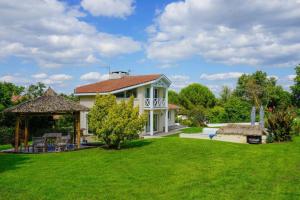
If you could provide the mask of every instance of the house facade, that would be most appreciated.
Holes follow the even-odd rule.
[[[132,96],[134,96],[134,105],[139,107],[140,114],[147,113],[148,118],[147,120],[147,124],[144,131],[147,134],[152,135],[157,132],[168,132],[170,126],[175,126],[175,114],[178,107],[174,105],[168,104],[168,89],[172,83],[164,74],[157,74],[133,76],[128,74],[127,72],[119,72],[113,72],[109,74],[109,79],[95,83],[81,86],[75,89],[75,95],[79,96],[80,100],[80,104],[90,108],[94,105],[96,94],[104,95],[107,94],[112,94],[116,96],[118,101],[129,99]],[[84,133],[88,133],[88,125],[87,112],[82,112],[80,118],[81,127],[85,130]]]

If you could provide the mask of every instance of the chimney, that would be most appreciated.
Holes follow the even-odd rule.
[[[113,71],[115,72],[110,72],[109,77],[109,79],[119,79],[125,76],[129,76],[129,72],[121,71]]]

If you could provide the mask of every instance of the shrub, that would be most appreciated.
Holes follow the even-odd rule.
[[[294,114],[289,108],[288,110],[274,111],[273,113],[269,114],[267,122],[267,129],[269,133],[273,135],[274,141],[280,142],[283,141],[288,141],[292,140],[293,130],[293,126]]]
[[[208,117],[210,123],[222,123],[226,122],[226,113],[224,108],[220,106],[217,106],[213,107],[213,108],[209,110]]]
[[[14,128],[6,127],[0,127],[0,144],[10,144],[14,139]]]
[[[295,135],[299,135],[300,133],[300,118],[295,118],[293,121],[293,132]]]
[[[109,148],[114,148],[121,149],[121,144],[127,140],[131,140],[137,138],[139,133],[143,130],[146,122],[146,115],[139,115],[139,108],[134,106],[134,99],[132,96],[128,102],[122,101],[119,103],[116,102],[116,98],[112,95],[105,95],[101,96],[97,95],[95,103],[89,114],[89,118],[91,126],[101,140],[103,140]]]
[[[188,111],[188,117],[191,122],[192,122],[192,126],[200,127],[205,126],[206,120],[207,119],[206,116],[207,112],[206,114],[206,110],[205,108],[201,106],[196,106],[198,107],[193,107],[192,109]]]

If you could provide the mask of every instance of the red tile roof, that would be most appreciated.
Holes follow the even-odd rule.
[[[157,79],[162,75],[158,74],[153,74],[151,75],[128,76],[125,76],[121,78],[117,79],[112,79],[99,82],[82,86],[77,87],[75,90],[75,94],[82,93],[103,93],[110,92],[137,85],[149,82]]]
[[[171,110],[176,110],[180,108],[180,107],[174,104],[168,104],[168,109]]]

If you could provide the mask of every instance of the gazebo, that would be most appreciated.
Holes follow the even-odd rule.
[[[25,120],[24,139],[24,143],[25,149],[28,149],[29,128],[29,117],[36,116],[49,116],[60,115],[73,114],[75,121],[74,125],[74,129],[76,134],[76,144],[78,149],[80,146],[80,112],[89,110],[88,108],[70,100],[65,98],[62,96],[57,95],[57,93],[49,87],[45,93],[41,96],[36,98],[7,109],[3,112],[11,113],[15,113],[17,116],[15,128],[15,152],[19,152],[19,140],[20,124],[21,120]]]

